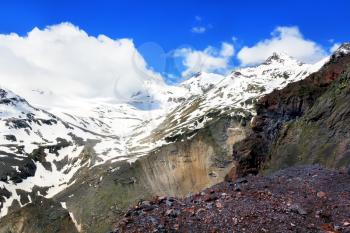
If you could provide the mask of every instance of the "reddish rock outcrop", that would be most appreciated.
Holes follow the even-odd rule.
[[[289,84],[286,88],[280,90],[276,90],[260,99],[256,106],[257,114],[251,122],[252,132],[246,139],[234,145],[233,154],[236,167],[229,174],[228,179],[233,179],[244,176],[248,174],[258,174],[263,169],[270,169],[268,163],[271,157],[278,157],[281,152],[286,144],[300,144],[300,141],[296,142],[288,139],[296,137],[295,133],[289,135],[288,128],[292,122],[308,114],[319,98],[327,93],[334,85],[338,85],[337,80],[350,68],[350,54],[335,53],[331,58],[320,70],[301,81]],[[273,170],[277,170],[295,164],[310,164],[318,162],[322,163],[322,159],[318,160],[305,158],[301,163],[295,162],[285,165],[281,164],[274,167]],[[299,128],[294,131],[303,130],[307,130],[307,125],[304,129]],[[337,167],[326,163],[323,164],[330,167]],[[274,147],[280,142],[278,150]],[[284,138],[283,144],[280,143],[281,138]],[[312,135],[306,140],[312,140]],[[298,156],[299,151],[297,151],[294,156]],[[317,138],[318,134],[313,136]]]

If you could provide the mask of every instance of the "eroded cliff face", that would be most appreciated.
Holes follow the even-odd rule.
[[[248,129],[242,121],[228,116],[217,119],[190,138],[184,138],[164,146],[146,156],[140,158],[135,163],[117,162],[84,170],[77,176],[74,184],[54,198],[56,201],[65,203],[78,228],[83,232],[101,232],[108,231],[120,218],[131,205],[135,204],[141,199],[146,199],[156,195],[176,196],[180,197],[192,192],[199,191],[223,181],[225,176],[233,167],[232,158],[232,145],[245,138]]]
[[[0,233],[34,233],[38,232],[47,233],[51,232],[64,233],[78,233],[78,232],[67,210],[66,210],[58,203],[48,199],[37,197],[33,202],[23,207],[17,211],[10,214],[1,219],[0,226]]]
[[[146,182],[150,185],[153,192],[164,195],[183,196],[191,192],[196,192],[222,181],[225,176],[232,167],[232,145],[246,137],[246,129],[239,123],[229,118],[223,118],[201,131],[191,139],[187,140],[181,140],[176,143],[170,144],[161,148],[142,161],[142,167],[145,174]]]
[[[302,164],[311,164],[318,163],[330,168],[341,169],[348,169],[350,166],[350,68],[344,73],[339,78],[314,104],[304,115],[297,120],[285,124],[281,130],[280,134],[271,148],[270,157],[268,162],[263,168],[268,172],[295,165]]]
[[[309,164],[320,163],[331,168],[343,168],[350,165],[349,152],[349,98],[349,79],[350,55],[346,53],[335,53],[321,70],[298,82],[289,84],[286,88],[272,92],[259,100],[256,106],[257,112],[251,123],[252,133],[244,140],[234,145],[233,155],[236,167],[230,173],[230,179],[249,174],[265,173],[298,164]]]

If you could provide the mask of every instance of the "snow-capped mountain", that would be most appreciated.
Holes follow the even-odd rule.
[[[345,43],[341,44],[337,50],[333,53],[333,56],[338,57],[342,55],[345,55],[350,53],[350,43]]]
[[[226,77],[223,76],[218,74],[217,74],[202,72],[197,74],[191,78],[181,83],[180,86],[185,88],[190,92],[191,96],[195,96],[204,94],[206,92],[215,87],[215,84],[219,82]]]
[[[223,78],[207,74],[203,74],[203,81],[199,81],[201,76],[195,77],[183,83],[182,86],[190,86],[192,90],[201,90],[203,94],[188,99],[168,113],[161,125],[155,130],[156,134],[162,136],[159,138],[174,138],[185,133],[190,133],[199,129],[215,118],[219,115],[243,116],[251,114],[254,115],[254,103],[260,97],[276,89],[280,89],[284,87],[289,83],[298,81],[302,79],[321,68],[328,58],[315,64],[304,64],[285,54],[279,53],[275,53],[270,57],[261,65],[254,67],[243,68],[235,70],[229,75]],[[195,91],[193,93],[201,93]]]
[[[38,105],[34,106],[9,90],[0,89],[0,216],[5,216],[11,207],[16,201],[21,208],[31,202],[31,194],[51,198],[74,183],[82,168],[90,168],[122,161],[135,162],[139,157],[146,156],[156,149],[179,140],[190,138],[214,119],[223,116],[238,117],[251,116],[255,115],[254,104],[258,98],[276,89],[280,89],[291,83],[302,79],[319,69],[328,59],[315,64],[304,64],[284,54],[275,53],[259,66],[236,69],[226,77],[215,74],[201,73],[182,83],[177,86],[170,86],[153,82],[146,83],[143,91],[137,93],[125,102],[119,103],[104,99],[85,100],[81,99],[72,99],[61,101],[69,104],[61,106]],[[342,52],[348,52],[350,48],[342,46],[335,54]],[[45,97],[45,93],[36,90],[34,94]]]

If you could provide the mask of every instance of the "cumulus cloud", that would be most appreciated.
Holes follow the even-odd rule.
[[[174,56],[183,58],[182,64],[186,67],[186,70],[181,74],[185,77],[189,77],[189,76],[199,72],[211,72],[226,73],[230,66],[230,60],[234,54],[234,45],[227,43],[222,43],[221,48],[222,49],[218,49],[210,46],[203,50],[194,50],[190,48],[185,48],[179,49],[175,51]]]
[[[155,80],[163,83],[161,76],[148,68],[146,63],[135,47],[131,39],[112,39],[104,35],[90,36],[84,31],[69,23],[63,23],[48,27],[42,30],[35,28],[23,37],[16,34],[0,34],[0,85],[9,88],[26,97],[29,91],[36,90],[48,91],[53,93],[57,96],[64,95],[72,95],[84,98],[104,97],[109,98],[115,98],[116,87],[120,96],[129,96],[142,90],[144,81]]]
[[[220,54],[222,57],[226,57],[228,58],[234,55],[234,46],[231,44],[224,42],[222,43],[222,47],[220,53]]]
[[[263,40],[259,42],[251,47],[244,46],[238,53],[237,56],[240,61],[242,65],[252,65],[257,64],[262,62],[274,52],[283,52],[289,55],[298,59],[303,62],[310,63],[315,63],[323,58],[329,54],[320,45],[313,41],[304,38],[298,27],[277,27],[271,34],[271,38]]]

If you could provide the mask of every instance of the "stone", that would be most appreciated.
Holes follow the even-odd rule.
[[[238,223],[238,219],[239,218],[236,217],[232,218],[233,222],[233,225],[237,225]]]
[[[148,212],[149,211],[153,211],[151,210],[155,209],[155,206],[151,205],[145,205],[141,206],[142,210]]]
[[[197,215],[202,212],[203,212],[207,211],[203,208],[199,208],[196,212],[196,216]]]
[[[170,207],[173,206],[173,201],[172,201],[168,199],[166,201],[166,205]]]
[[[294,204],[290,206],[290,210],[301,215],[306,215],[307,213],[307,211],[302,208],[299,204]]]
[[[212,209],[213,207],[213,203],[207,203],[206,206],[207,209]]]
[[[317,192],[317,197],[322,198],[324,198],[326,195],[326,193],[322,191],[318,191],[320,192]]]
[[[217,208],[222,208],[223,206],[221,202],[217,202],[216,205]]]
[[[158,224],[157,218],[156,220],[155,218],[151,216],[147,218],[149,219],[149,221],[153,222],[151,223],[155,225]]]
[[[205,202],[209,202],[217,200],[219,198],[214,194],[206,194],[203,199]]]
[[[168,209],[170,210],[168,210],[164,213],[168,216],[175,218],[179,215],[180,215],[181,211],[180,213],[180,210]]]
[[[243,184],[248,182],[248,180],[244,177],[240,178],[239,177],[236,181],[236,183],[242,184],[241,183]]]
[[[239,192],[241,191],[241,185],[238,183],[237,182],[234,186],[234,191]]]
[[[141,206],[150,206],[151,204],[151,202],[149,201],[142,201],[141,204]]]
[[[161,203],[167,199],[167,197],[165,196],[159,196],[161,197],[157,197],[158,204],[159,203]]]

